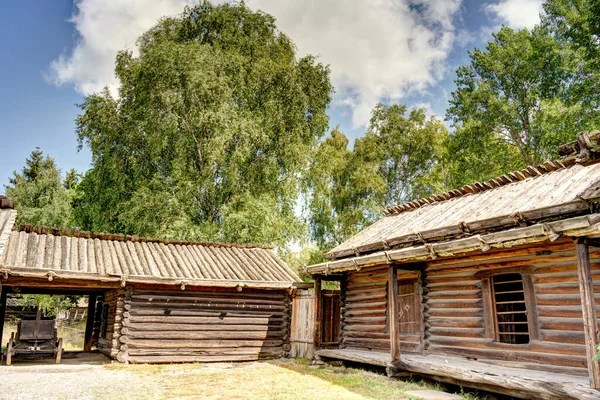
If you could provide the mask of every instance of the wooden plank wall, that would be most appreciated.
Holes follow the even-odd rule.
[[[424,306],[426,349],[430,354],[444,354],[495,360],[548,369],[583,374],[587,373],[581,307],[577,277],[577,262],[572,241],[562,241],[553,245],[476,255],[467,258],[435,261],[429,262],[426,271],[426,289]],[[486,336],[482,281],[478,273],[489,270],[503,272],[510,268],[512,272],[529,270],[532,278],[538,317],[529,310],[528,318],[534,318],[539,330],[539,338],[532,337],[530,343],[521,345],[499,343]],[[594,287],[596,292],[600,294],[600,252],[595,248],[591,248],[592,267],[594,275],[598,280]]]
[[[291,331],[291,337],[290,342],[291,348],[290,355],[293,357],[308,358],[313,358],[313,345],[315,321],[314,290],[297,290],[294,294],[292,306]]]
[[[241,293],[231,289],[207,288],[203,290],[167,290],[134,288],[132,292],[126,337],[121,336],[120,341],[127,345],[126,361],[134,363],[206,362],[229,361],[246,361],[287,356],[290,350],[289,338],[290,332],[291,297],[283,290],[273,291],[244,289]]]
[[[113,358],[117,358],[119,350],[122,344],[119,340],[121,332],[124,313],[125,299],[125,289],[119,289],[106,292],[102,299],[102,310],[100,318],[101,322],[101,327],[104,323],[106,326],[106,332],[103,336],[100,331],[97,343],[97,347],[99,351]]]

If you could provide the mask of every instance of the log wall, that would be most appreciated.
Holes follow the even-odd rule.
[[[123,319],[129,315],[125,309],[125,297],[126,291],[122,289],[117,289],[105,293],[101,300],[102,304],[100,310],[100,325],[98,334],[97,347],[99,351],[113,358],[117,358],[120,348],[122,344],[119,340],[123,326]]]
[[[387,306],[388,290],[387,286],[388,278],[388,265],[375,266],[363,268],[359,271],[348,273],[346,283],[342,295],[342,347],[381,351],[390,351],[390,339]],[[417,352],[421,350],[420,298],[421,294],[418,289],[414,296],[408,293],[407,289],[421,286],[415,284],[419,278],[419,273],[405,271],[398,269],[400,304],[401,351]],[[412,325],[406,322],[417,319],[417,325]]]
[[[234,289],[176,290],[165,290],[133,288],[129,301],[130,309],[127,314],[127,326],[121,328],[119,338],[122,361],[134,363],[147,363],[245,361],[280,357],[289,355],[290,347],[289,341],[290,331],[291,297],[284,291],[248,290],[239,293]]]
[[[454,355],[528,365],[554,370],[586,374],[586,361],[582,315],[577,274],[577,262],[573,243],[568,240],[553,245],[477,255],[461,259],[433,261],[428,264],[425,274],[426,290],[424,298],[425,344],[428,353]],[[483,284],[482,275],[483,271],[500,273],[509,271],[530,274],[533,292],[527,307],[531,338],[529,344],[509,344],[496,342],[490,332],[489,324],[493,322],[493,314],[486,312],[492,305],[486,300],[490,296]],[[595,278],[594,290],[600,295],[600,252],[591,247],[592,268]],[[600,307],[600,302],[598,294],[596,300]]]

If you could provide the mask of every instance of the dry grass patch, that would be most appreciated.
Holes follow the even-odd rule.
[[[108,369],[126,370],[152,380],[164,388],[165,397],[169,399],[270,399],[274,400],[327,399],[345,400],[374,399],[408,399],[404,392],[408,390],[421,389],[432,389],[431,385],[420,383],[411,383],[385,377],[359,369],[327,366],[323,368],[312,368],[304,361],[275,361],[273,362],[157,365],[131,365],[127,366],[116,364],[104,366]]]

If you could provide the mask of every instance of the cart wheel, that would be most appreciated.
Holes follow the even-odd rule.
[[[56,364],[60,364],[62,355],[62,338],[59,338],[58,340],[56,352]]]
[[[8,343],[7,347],[6,356],[6,365],[9,366],[11,365],[12,361],[12,356],[13,342],[11,339]]]

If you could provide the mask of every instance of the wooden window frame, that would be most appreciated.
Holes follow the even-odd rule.
[[[525,267],[509,268],[488,270],[479,272],[475,276],[482,280],[482,293],[485,337],[492,340],[495,344],[507,346],[511,348],[518,347],[528,347],[532,342],[540,340],[540,335],[535,288],[531,273],[534,266]],[[527,314],[527,320],[529,335],[529,343],[517,344],[507,343],[500,341],[498,333],[497,319],[494,295],[492,284],[492,277],[496,275],[511,274],[521,274],[523,283],[524,297]]]

